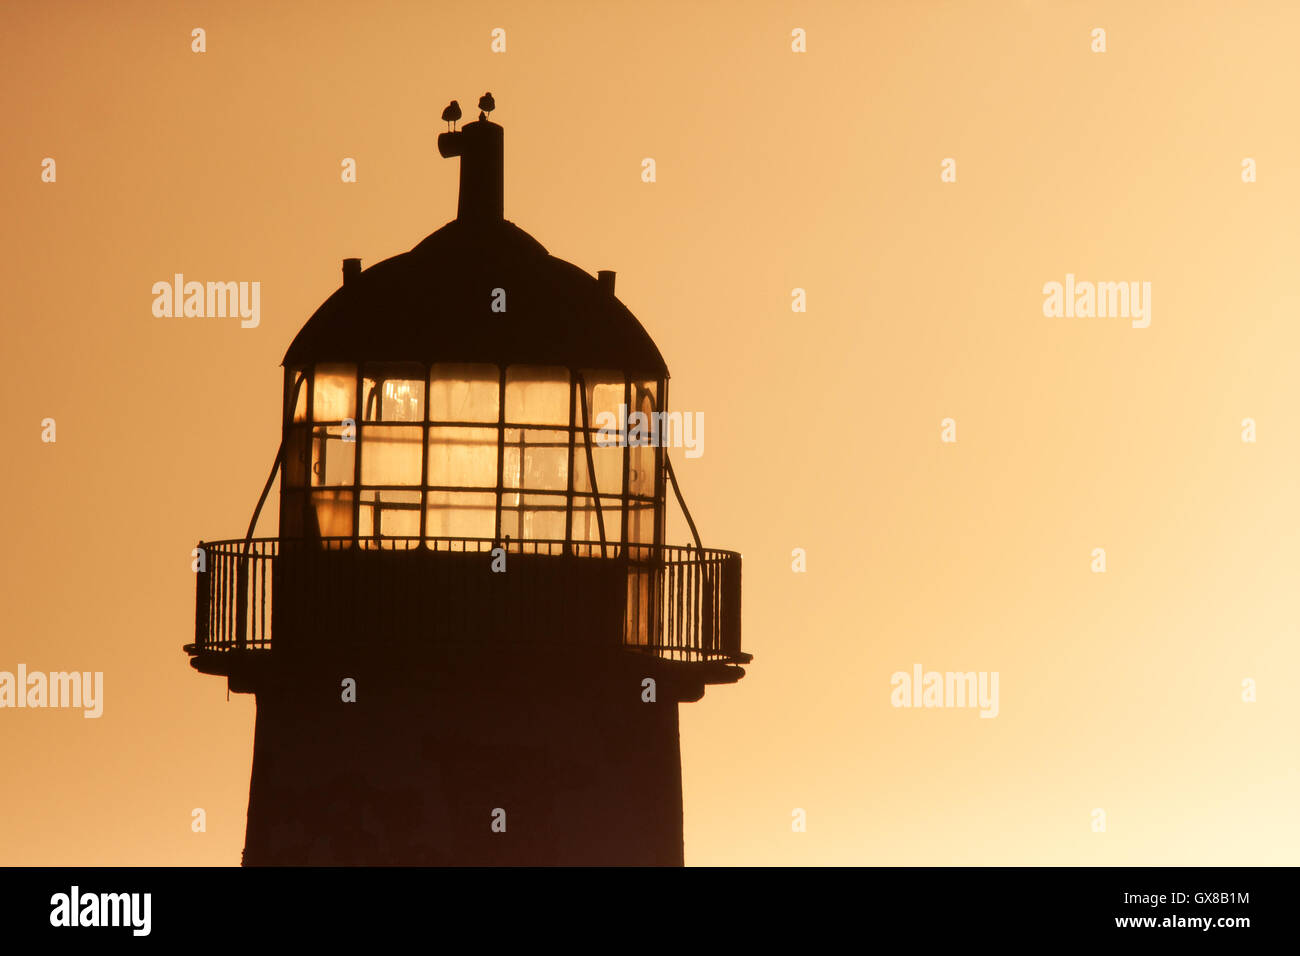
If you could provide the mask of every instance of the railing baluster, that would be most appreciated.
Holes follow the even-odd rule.
[[[259,562],[262,582],[261,593],[260,616],[261,625],[260,632],[263,647],[268,641],[266,621],[267,593],[267,568],[271,561],[264,555],[263,560]]]
[[[207,586],[208,594],[208,605],[207,638],[209,645],[214,646],[217,640],[216,627],[219,610],[219,601],[217,593],[217,553],[216,546],[209,546],[207,558],[208,576]]]
[[[226,591],[226,573],[227,573],[225,556],[224,551],[218,556],[219,570],[220,616],[218,630],[219,642],[224,648],[227,632],[227,621],[229,610],[229,604]]]

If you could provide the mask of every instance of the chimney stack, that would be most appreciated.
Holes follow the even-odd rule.
[[[345,258],[343,261],[343,279],[344,285],[349,284],[360,276],[362,269],[361,265],[362,261],[360,258]]]
[[[503,220],[503,127],[485,119],[468,123],[459,130],[440,134],[438,138],[438,150],[444,158],[460,156],[459,196],[457,219],[461,221],[486,222]]]
[[[600,289],[608,296],[613,297],[615,289],[615,281],[616,273],[612,270],[600,270],[597,274],[598,281]]]

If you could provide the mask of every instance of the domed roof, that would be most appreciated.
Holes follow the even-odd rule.
[[[285,365],[298,366],[321,362],[406,361],[449,363],[525,364],[622,371],[630,378],[655,379],[668,376],[664,360],[641,324],[613,294],[613,288],[575,266],[548,254],[541,244],[503,217],[503,128],[481,116],[479,120],[438,136],[438,149],[444,158],[460,157],[458,216],[407,252],[383,261],[361,273],[345,269],[345,284],[322,304],[294,339],[285,357]]]
[[[545,365],[622,371],[632,378],[666,378],[665,361],[639,321],[597,278],[570,263],[550,255],[532,236],[505,219],[461,219],[449,222],[406,253],[393,256],[347,279],[316,311],[292,341],[283,363],[295,367],[320,362],[401,361]],[[493,311],[497,288],[504,292],[504,311]]]

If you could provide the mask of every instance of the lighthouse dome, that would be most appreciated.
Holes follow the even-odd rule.
[[[345,260],[344,285],[325,301],[294,339],[285,358],[285,366],[302,367],[325,362],[477,363],[599,369],[622,372],[626,378],[667,379],[666,364],[645,329],[613,293],[613,272],[602,272],[598,278],[550,254],[538,241],[503,217],[503,128],[484,118],[437,138],[442,157],[460,157],[458,217],[408,251],[361,272],[358,260]]]
[[[470,362],[501,365],[524,364],[609,369],[623,372],[630,378],[667,378],[663,356],[635,316],[612,293],[612,273],[598,279],[575,265],[553,256],[528,233],[502,218],[457,218],[430,235],[412,249],[345,277],[344,284],[319,307],[291,343],[284,361],[290,367],[326,362],[408,361],[425,363]]]

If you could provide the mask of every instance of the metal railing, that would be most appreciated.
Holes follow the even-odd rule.
[[[741,557],[733,552],[690,547],[629,545],[602,559],[600,543],[464,538],[385,538],[374,539],[330,538],[312,541],[266,538],[200,543],[206,566],[197,574],[194,655],[264,650],[283,644],[310,651],[312,640],[340,634],[383,643],[416,633],[421,640],[472,641],[487,635],[501,643],[615,644],[678,661],[745,661],[740,642]],[[492,574],[488,566],[497,547],[505,548],[506,574]]]

